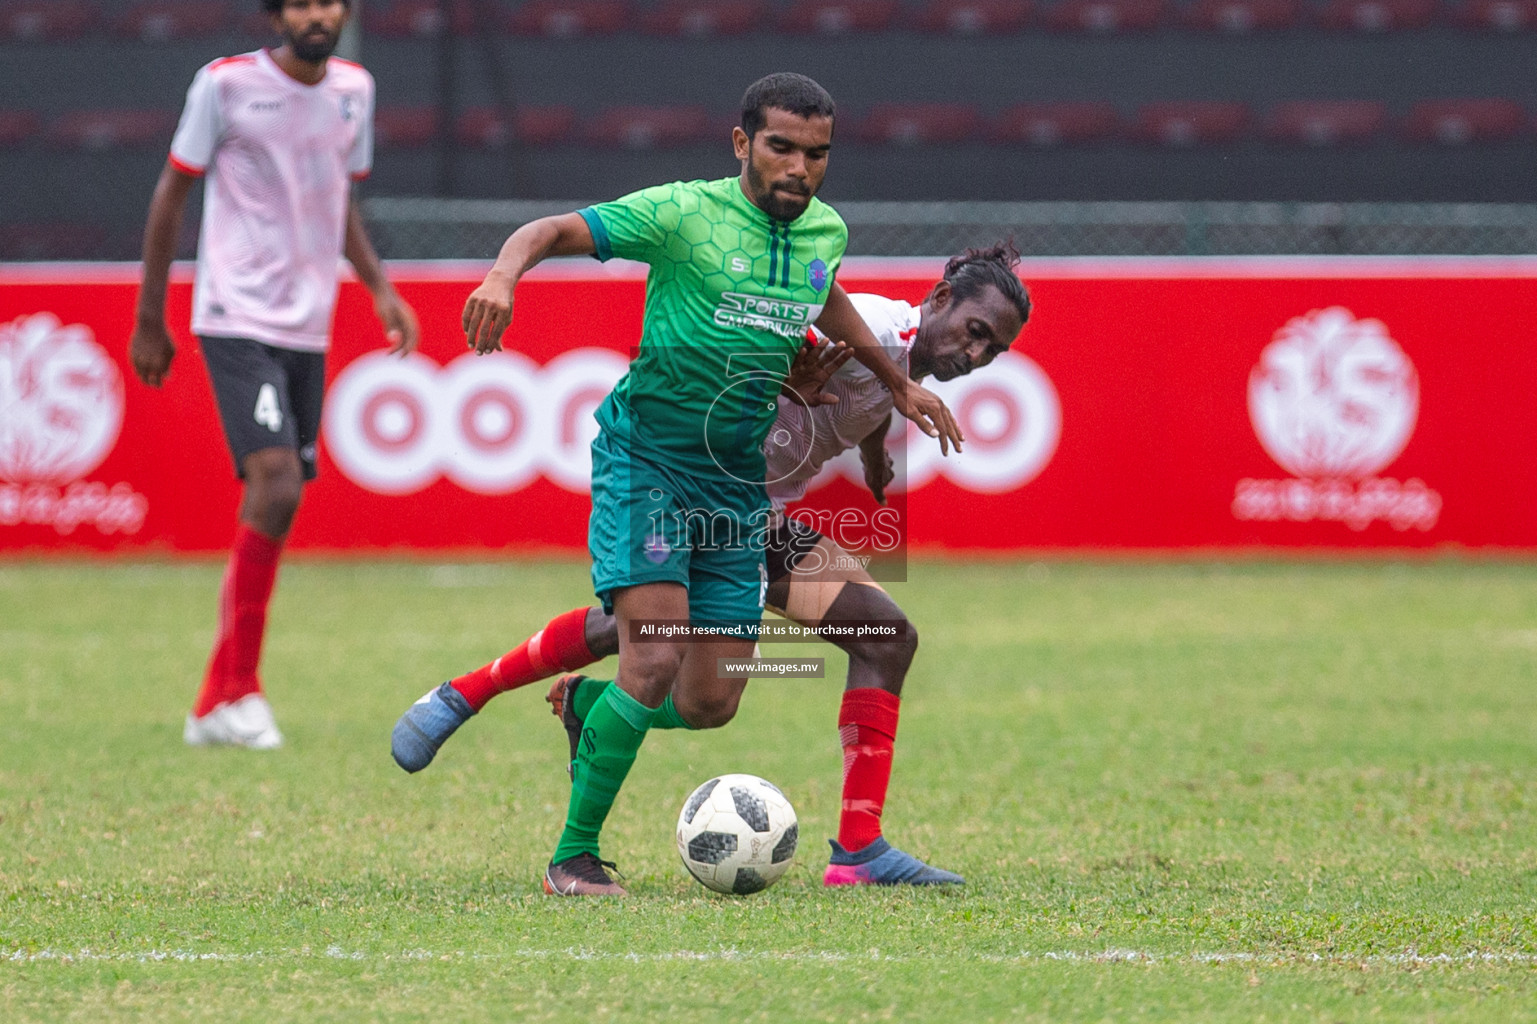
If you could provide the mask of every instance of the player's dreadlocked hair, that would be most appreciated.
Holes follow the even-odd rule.
[[[985,249],[968,248],[962,255],[953,257],[946,265],[943,277],[951,286],[954,301],[962,301],[976,294],[989,285],[995,287],[1018,309],[1022,323],[1028,322],[1031,309],[1031,300],[1015,269],[1021,258],[1012,241],[1004,241]]]
[[[262,7],[265,12],[269,14],[281,14],[284,4],[284,0],[262,0]],[[342,0],[343,5],[350,8],[350,0]]]
[[[835,118],[835,103],[825,89],[809,77],[791,72],[782,72],[768,75],[751,84],[742,97],[740,126],[751,140],[764,126],[769,108],[783,110],[802,118],[817,116]]]

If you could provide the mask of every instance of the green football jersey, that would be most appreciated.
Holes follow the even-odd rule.
[[[699,474],[762,482],[765,468],[761,445],[777,414],[777,397],[794,353],[821,312],[847,245],[847,228],[835,211],[815,198],[801,216],[790,223],[773,219],[744,195],[737,177],[659,185],[580,211],[591,230],[601,261],[615,256],[649,263],[641,340],[628,371],[596,413],[600,424],[616,441],[641,456]]]

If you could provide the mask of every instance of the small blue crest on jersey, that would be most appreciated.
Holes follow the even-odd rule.
[[[819,293],[826,287],[828,279],[828,272],[826,263],[822,259],[816,258],[808,265],[808,280],[815,292]]]
[[[645,557],[654,564],[659,565],[665,562],[672,553],[672,549],[666,539],[659,534],[653,533],[647,540],[644,546]]]

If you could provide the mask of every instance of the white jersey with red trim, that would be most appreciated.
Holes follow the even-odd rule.
[[[216,60],[199,70],[192,83],[171,149],[171,163],[184,173],[207,174],[191,326],[197,335],[246,337],[284,348],[321,352],[327,348],[337,292],[352,180],[365,177],[371,168],[374,81],[360,65],[331,57],[323,80],[312,86],[298,82],[279,68],[266,50]]]
[[[833,458],[853,447],[890,418],[894,407],[894,398],[873,372],[852,357],[824,384],[823,392],[837,396],[837,404],[808,407],[794,399],[781,395],[776,420],[765,442],[767,492],[776,513],[803,496],[811,479]],[[897,367],[906,372],[922,312],[908,303],[873,294],[860,293],[849,296],[857,311]]]

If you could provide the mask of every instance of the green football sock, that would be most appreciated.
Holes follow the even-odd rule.
[[[657,711],[652,727],[656,729],[690,729],[694,728],[681,717],[676,708],[671,694],[669,694],[662,705]]]
[[[572,710],[579,721],[585,722],[595,705],[612,683],[608,681],[584,677],[571,693]]]
[[[579,720],[585,723],[593,707],[612,684],[607,681],[584,678],[583,682],[576,686],[572,696],[573,710]],[[693,729],[676,710],[671,693],[657,711],[651,725],[651,729]]]
[[[582,853],[600,855],[599,836],[603,824],[656,714],[656,710],[646,707],[619,687],[611,685],[603,688],[603,698],[594,704],[585,720],[576,759],[573,763],[573,780],[566,824],[552,859],[556,864]]]

